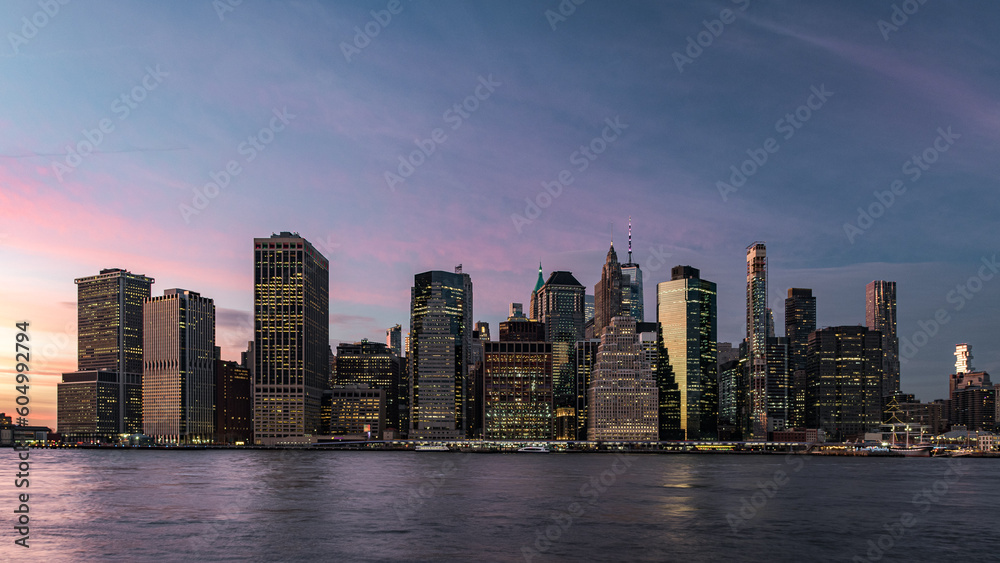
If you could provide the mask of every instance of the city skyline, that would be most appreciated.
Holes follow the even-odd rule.
[[[0,45],[0,62],[10,78],[0,155],[0,248],[4,261],[0,337],[12,341],[16,321],[30,321],[35,353],[31,422],[55,426],[56,382],[76,368],[76,279],[116,267],[155,278],[154,294],[180,286],[213,298],[217,306],[217,339],[224,359],[237,359],[252,336],[253,279],[248,240],[269,232],[297,231],[330,260],[330,343],[383,340],[386,328],[408,322],[409,289],[415,273],[463,265],[477,285],[474,320],[499,325],[510,302],[528,303],[540,259],[546,272],[570,271],[588,291],[598,282],[612,223],[620,257],[624,255],[627,218],[632,215],[634,259],[643,270],[647,322],[656,288],[674,265],[690,265],[718,284],[718,340],[738,345],[744,335],[744,248],[754,239],[768,242],[768,303],[780,328],[787,288],[810,288],[817,300],[817,327],[865,324],[865,285],[874,280],[896,281],[900,351],[944,311],[948,318],[901,367],[901,389],[926,401],[945,397],[957,342],[975,345],[977,370],[1000,371],[993,312],[1000,301],[995,275],[995,157],[1000,108],[990,94],[999,86],[989,57],[998,43],[981,11],[995,13],[996,7],[922,5],[906,24],[884,36],[877,22],[891,18],[891,6],[852,2],[832,6],[764,5],[723,2],[695,5],[634,4],[624,9],[588,1],[563,21],[550,22],[539,3],[496,6],[406,4],[357,54],[343,49],[386,3],[284,6],[247,2],[218,15],[208,2],[200,12],[171,6],[95,6],[86,13],[68,4],[26,43]],[[676,56],[727,7],[737,18],[679,69]],[[401,184],[387,185],[385,171],[398,173],[399,158],[418,149],[415,139],[434,150]],[[772,136],[779,145],[740,187],[731,177]],[[40,8],[33,2],[12,2],[0,8],[11,34]],[[802,106],[812,113],[788,139],[775,123]],[[583,145],[605,148],[582,170],[570,157]],[[98,150],[73,162],[64,148],[87,141],[89,134]],[[195,194],[214,179],[227,186],[203,203]],[[253,161],[239,148],[249,135],[260,137]],[[191,42],[160,41],[180,28],[190,30]],[[859,218],[858,208],[876,209],[880,217]],[[925,171],[911,159],[935,156]],[[553,185],[565,168],[573,182]],[[13,405],[13,391],[4,388],[0,398]],[[524,198],[540,205],[536,217]]]

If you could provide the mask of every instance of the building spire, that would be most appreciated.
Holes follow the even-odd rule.
[[[632,247],[631,240],[632,242],[631,231],[631,216],[629,216],[628,231],[628,263],[632,264]]]

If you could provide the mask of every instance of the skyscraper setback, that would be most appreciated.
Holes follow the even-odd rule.
[[[215,335],[215,308],[213,300],[191,291],[180,289],[167,289],[163,295],[146,299],[143,310],[144,337],[143,356],[143,433],[154,438],[159,443],[178,444],[205,443],[214,439],[215,373],[214,363]]]
[[[467,411],[466,398],[472,386],[468,376],[468,370],[472,355],[473,314],[473,288],[470,276],[457,267],[454,273],[442,271],[429,271],[415,275],[411,296],[409,373],[410,377],[410,421],[409,438],[414,439],[452,439],[464,437],[467,430]]]
[[[594,337],[600,337],[601,331],[611,323],[611,319],[622,314],[622,271],[612,242],[606,257],[606,261],[602,269],[601,278],[595,288]]]
[[[897,333],[896,294],[896,282],[876,280],[866,284],[866,321],[867,329],[881,331],[883,358],[882,363],[883,379],[881,385],[883,398],[900,393],[900,377],[899,344]]]
[[[326,258],[298,233],[282,232],[269,238],[254,238],[254,440],[265,445],[308,442],[320,430],[320,408],[323,390],[328,386],[329,350],[329,264]]]
[[[78,290],[78,372],[66,373],[57,388],[57,415],[59,431],[71,440],[88,441],[106,441],[116,434],[142,433],[143,311],[143,301],[149,297],[154,278],[133,274],[122,268],[102,269],[99,275],[75,279]]]

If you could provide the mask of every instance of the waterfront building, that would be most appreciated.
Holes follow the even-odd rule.
[[[409,438],[444,440],[462,438],[472,429],[467,426],[468,415],[466,397],[470,391],[469,368],[471,363],[473,326],[472,308],[473,288],[470,275],[462,273],[460,265],[454,272],[430,271],[415,275],[414,285],[411,291],[410,337],[412,350],[408,359],[410,379],[410,419]]]
[[[386,393],[384,389],[374,389],[362,384],[355,385],[336,385],[323,393],[324,412],[329,404],[329,422],[325,422],[324,434],[347,438],[381,440],[385,431],[386,409]]]
[[[699,270],[689,266],[677,266],[672,269],[670,281],[657,284],[657,319],[673,373],[680,395],[680,428],[687,440],[717,439],[716,418],[718,406],[717,391],[717,291],[715,283],[701,279]],[[711,392],[705,397],[705,391],[710,387]]]
[[[590,339],[578,340],[574,345],[573,362],[575,374],[576,399],[574,405],[567,410],[562,410],[564,416],[574,415],[575,434],[567,434],[561,435],[556,439],[575,440],[587,440],[589,419],[588,410],[588,402],[589,392],[593,379],[593,375],[601,339]]]
[[[762,242],[756,242],[747,247],[746,256],[746,331],[747,335],[746,344],[747,357],[745,389],[748,420],[742,421],[744,440],[766,440],[769,426],[767,418],[767,360],[766,356],[767,340],[770,331],[769,312],[767,305],[767,266],[766,245]]]
[[[635,319],[630,316],[615,316],[603,332],[588,398],[588,441],[658,441],[658,399],[657,386],[636,332]]]
[[[65,373],[57,387],[57,429],[67,442],[113,442],[120,436],[142,432],[143,301],[149,297],[154,279],[122,269],[102,269],[98,275],[76,279],[78,298],[77,311],[78,321],[77,372]]]
[[[816,330],[816,299],[812,294],[812,290],[804,288],[788,288],[785,303],[785,333],[788,349],[788,372],[791,383],[789,396],[789,425],[795,427],[804,426],[804,387],[808,348],[808,338],[810,333]]]
[[[810,334],[807,367],[806,414],[806,427],[822,429],[836,441],[842,441],[854,436],[859,436],[879,426],[882,420],[882,333],[859,326],[837,326],[817,330]]]
[[[215,302],[195,292],[182,289],[167,289],[162,296],[146,298],[143,308],[143,433],[160,444],[187,444],[212,442],[215,432]]]
[[[382,428],[400,429],[400,424],[402,395],[408,392],[403,385],[403,362],[388,345],[363,339],[359,342],[338,344],[336,351],[337,374],[334,384],[344,386],[359,385],[374,389],[381,389],[385,391],[386,413],[386,420],[382,421]]]
[[[866,326],[871,330],[877,330],[882,334],[883,360],[883,371],[882,394],[886,398],[894,395],[900,391],[899,341],[897,335],[896,282],[876,280],[866,284]]]
[[[256,443],[266,445],[310,442],[320,429],[320,406],[323,391],[329,384],[329,262],[308,240],[295,233],[282,232],[269,238],[254,238],[254,438]]]
[[[215,438],[217,442],[228,444],[253,444],[253,415],[252,382],[248,366],[235,362],[216,359],[215,364]]]
[[[554,431],[554,417],[552,383],[552,344],[540,339],[535,341],[515,340],[483,343],[484,349],[484,435],[486,440],[552,440]]]

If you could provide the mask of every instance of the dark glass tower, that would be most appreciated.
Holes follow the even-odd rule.
[[[538,318],[545,326],[546,340],[552,343],[552,357],[554,400],[556,408],[575,407],[577,393],[575,357],[575,344],[584,337],[584,303],[585,289],[569,271],[556,271],[551,274],[548,279],[537,292]]]
[[[896,282],[875,280],[866,285],[866,325],[871,330],[879,330],[882,335],[883,358],[882,362],[883,370],[882,397],[890,397],[900,392],[900,377],[899,344],[897,332]]]
[[[386,420],[381,421],[384,428],[400,429],[401,391],[400,385],[404,378],[402,361],[388,345],[364,340],[352,344],[342,343],[337,346],[336,353],[337,374],[335,382],[341,386],[360,385],[375,389],[385,390],[386,412]]]
[[[414,439],[453,439],[465,437],[468,417],[466,398],[474,384],[469,378],[469,368],[472,358],[473,308],[473,288],[470,276],[457,267],[454,273],[442,271],[429,271],[416,275],[411,293],[410,345],[412,352],[409,357],[410,375],[410,421],[409,438]]]
[[[823,428],[832,440],[839,441],[858,436],[878,426],[882,421],[881,389],[882,369],[882,336],[880,332],[857,326],[837,326],[814,331],[809,338],[806,403],[806,423],[809,428]]]
[[[809,334],[816,330],[816,300],[811,289],[789,288],[785,304],[785,333],[788,343],[788,369],[791,381],[791,389],[789,401],[789,426],[796,427],[804,426],[805,369],[806,370]]]
[[[269,238],[254,238],[254,313],[255,329],[254,352],[254,440],[263,445],[305,442],[320,431],[320,408],[323,390],[329,385],[329,264],[326,258],[298,233],[282,232]]]

